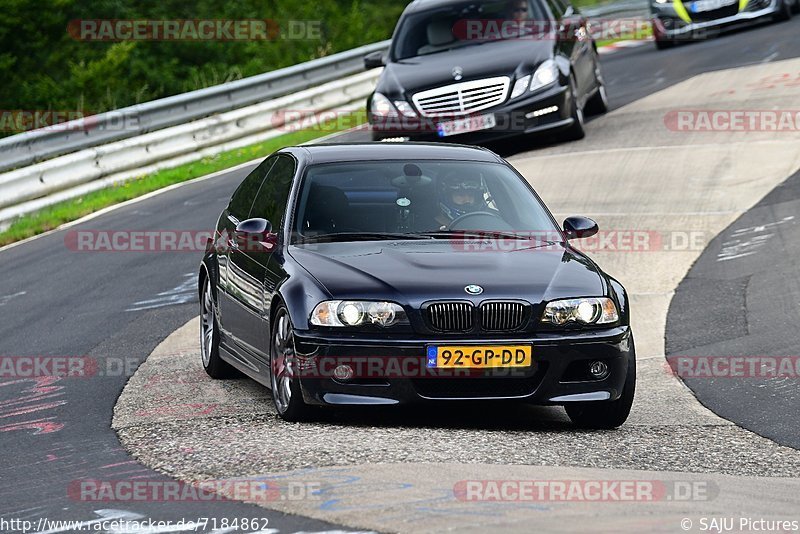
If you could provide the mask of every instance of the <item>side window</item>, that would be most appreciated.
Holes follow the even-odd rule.
[[[263,162],[246,177],[233,194],[228,209],[229,213],[241,221],[247,219],[257,193],[265,177],[277,160],[277,156],[267,159]]]
[[[256,197],[250,212],[250,217],[257,217],[266,219],[272,224],[273,232],[277,232],[285,213],[295,172],[295,162],[290,156],[280,155],[268,175]]]

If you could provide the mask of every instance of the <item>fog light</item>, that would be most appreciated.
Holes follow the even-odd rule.
[[[602,379],[608,376],[609,372],[608,366],[605,362],[599,361],[595,361],[590,364],[589,371],[593,378],[598,379]]]
[[[352,368],[348,365],[338,365],[334,370],[333,375],[335,379],[342,381],[348,381],[353,378],[354,372]]]
[[[530,112],[525,115],[526,118],[529,119],[542,116],[548,114],[556,112],[559,110],[559,106],[551,106],[546,108],[541,109]]]

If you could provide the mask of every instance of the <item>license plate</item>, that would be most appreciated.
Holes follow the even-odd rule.
[[[731,5],[737,2],[735,0],[698,0],[690,3],[690,11],[693,13],[697,13],[710,11]]]
[[[437,128],[439,137],[443,137],[493,128],[496,126],[496,117],[492,114],[483,115],[463,118],[445,122],[438,123]]]
[[[484,346],[470,345],[460,346],[427,346],[427,368],[497,368],[528,367],[532,366],[532,347],[528,345],[506,346]]]

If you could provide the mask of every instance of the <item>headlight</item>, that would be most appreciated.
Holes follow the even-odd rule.
[[[559,72],[554,60],[547,60],[538,67],[533,75],[533,79],[530,88],[531,91],[533,91],[551,84],[555,82],[558,78]]]
[[[371,103],[370,110],[373,115],[384,117],[397,117],[397,111],[388,98],[379,93],[374,93]]]
[[[340,327],[347,326],[360,326],[370,324],[386,327],[403,322],[407,322],[407,318],[404,310],[400,305],[390,302],[361,301],[333,300],[320,302],[314,309],[311,315],[311,324],[318,326]]]
[[[531,77],[532,76],[528,75],[517,80],[512,90],[510,98],[513,99],[518,97],[525,93],[529,85]]]
[[[542,321],[556,325],[562,325],[572,322],[576,322],[580,324],[608,324],[618,322],[619,316],[615,304],[610,298],[602,297],[598,298],[590,298],[568,299],[553,301],[547,304]]]
[[[401,100],[397,100],[399,101],[394,101],[394,105],[404,116],[408,117],[413,118],[417,116],[416,112],[414,110],[408,102]]]

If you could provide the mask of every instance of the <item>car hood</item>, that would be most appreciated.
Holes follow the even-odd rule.
[[[553,56],[553,42],[546,40],[512,40],[487,43],[459,48],[449,51],[431,54],[389,63],[385,68],[377,88],[378,92],[409,98],[418,91],[460,82],[499,76],[525,75],[532,73],[539,64]],[[452,72],[455,66],[461,67],[463,72],[463,80],[455,81]]]
[[[603,276],[593,262],[573,250],[560,245],[516,247],[512,250],[498,250],[499,246],[477,250],[464,245],[464,241],[437,241],[419,241],[332,243],[297,245],[290,248],[290,255],[325,287],[332,298],[386,299],[417,307],[423,302],[433,299],[471,299],[477,302],[488,299],[524,299],[534,304],[544,301],[577,296],[605,295],[607,291]],[[476,297],[470,297],[463,288],[472,284],[482,285],[484,292]]]

